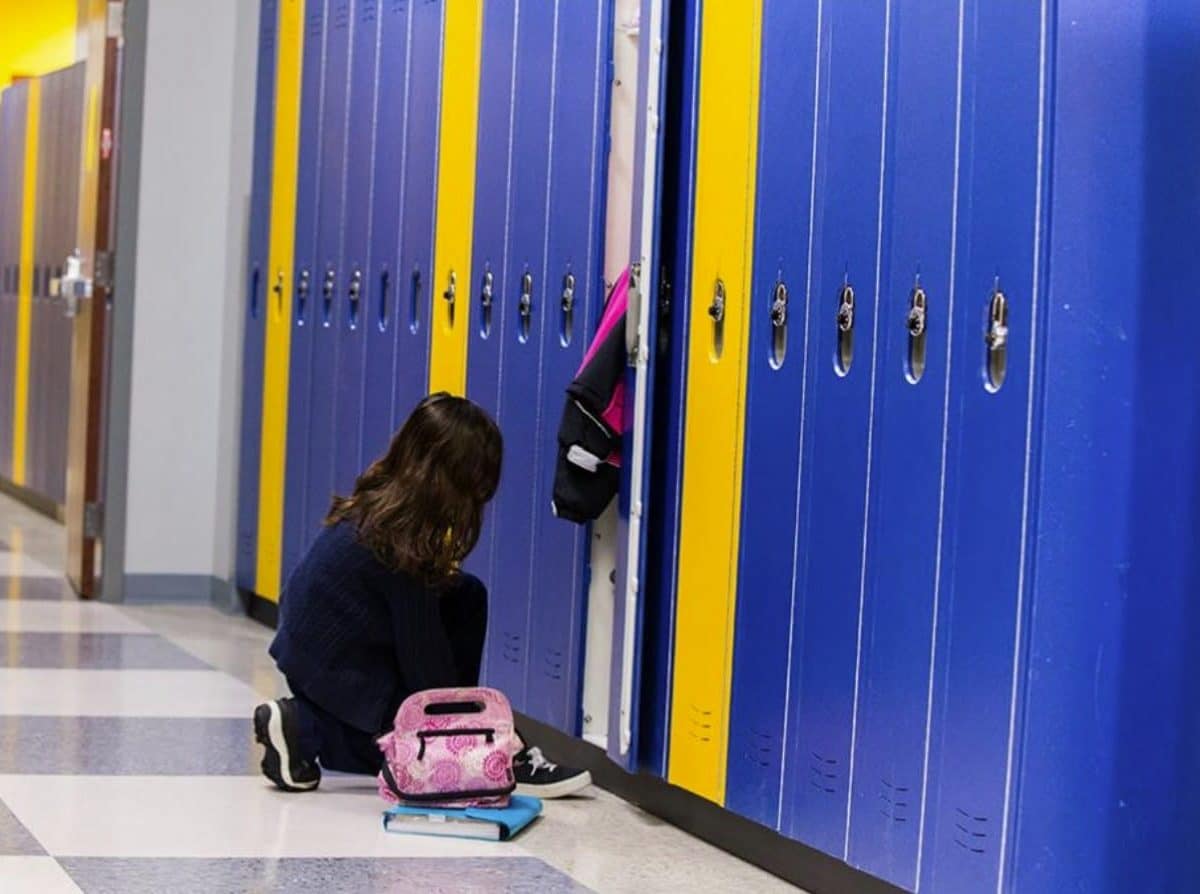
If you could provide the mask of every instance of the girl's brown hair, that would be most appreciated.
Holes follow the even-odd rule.
[[[329,526],[346,520],[356,525],[360,541],[390,568],[410,574],[431,585],[443,584],[452,578],[479,538],[483,510],[498,489],[503,450],[501,433],[493,420],[474,403],[441,392],[424,399],[390,443],[388,451],[359,477],[350,497],[336,496],[325,522]]]

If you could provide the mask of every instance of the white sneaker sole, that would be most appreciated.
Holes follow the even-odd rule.
[[[585,771],[578,775],[553,784],[537,785],[528,785],[518,784],[515,790],[516,794],[548,800],[564,798],[575,794],[592,785],[592,778],[589,771]]]

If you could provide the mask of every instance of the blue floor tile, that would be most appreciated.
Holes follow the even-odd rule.
[[[209,670],[208,665],[159,636],[151,634],[65,633],[39,632],[35,633],[5,632],[0,635],[0,667],[23,668],[162,670]]]
[[[0,775],[258,775],[262,749],[253,742],[250,718],[156,718],[24,716],[0,716]]]
[[[59,861],[84,894],[204,894],[253,891],[257,894],[360,892],[452,892],[456,894],[562,894],[588,891],[564,874],[535,858],[516,857],[488,859],[281,859],[138,859],[72,858]]]
[[[45,854],[44,850],[31,834],[12,813],[2,801],[0,801],[0,856],[41,856]]]

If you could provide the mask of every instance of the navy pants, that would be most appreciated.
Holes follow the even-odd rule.
[[[374,775],[381,769],[382,757],[375,740],[387,730],[369,733],[348,724],[333,712],[317,705],[292,685],[300,722],[300,746],[307,758],[317,760],[324,769],[348,773]],[[478,686],[487,622],[487,596],[485,588],[472,578],[468,585],[451,589],[439,597],[442,623],[454,657],[458,679],[446,682],[447,686]],[[408,693],[401,692],[388,715],[392,716]],[[413,630],[408,635],[421,636],[423,631]]]

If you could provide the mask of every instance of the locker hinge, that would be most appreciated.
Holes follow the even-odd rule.
[[[99,503],[93,502],[89,502],[85,504],[83,512],[83,532],[85,538],[93,539],[101,536],[103,519],[103,508]]]
[[[106,34],[108,39],[123,40],[124,13],[124,7],[123,2],[110,2],[107,3]]]
[[[95,288],[111,291],[113,280],[113,253],[109,251],[98,251],[95,256],[93,267],[93,281]]]

